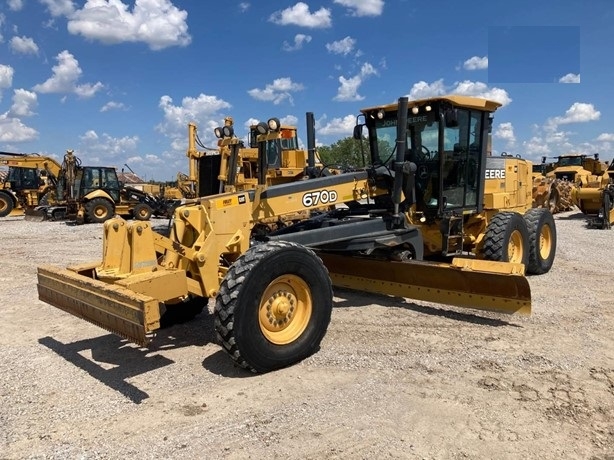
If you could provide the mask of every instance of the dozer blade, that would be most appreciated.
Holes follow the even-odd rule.
[[[72,271],[51,266],[43,266],[38,268],[38,289],[39,299],[51,305],[70,313],[142,346],[146,346],[149,341],[148,333],[160,327],[160,312],[158,300],[122,287],[105,283]]]
[[[31,221],[40,222],[47,220],[48,220],[46,211],[39,209],[36,208],[32,209],[26,209],[25,211],[25,215],[24,219],[27,221]]]
[[[469,308],[507,313],[531,314],[531,296],[529,282],[523,275],[522,265],[474,260],[456,259],[450,264],[413,261],[407,262],[384,261],[319,253],[329,272],[334,285],[364,291]]]

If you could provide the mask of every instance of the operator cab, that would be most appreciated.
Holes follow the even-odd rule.
[[[406,209],[415,204],[415,210],[428,218],[439,218],[447,215],[479,212],[482,204],[484,166],[488,143],[488,136],[491,125],[490,113],[495,111],[499,104],[481,99],[457,96],[409,101],[408,108],[403,173],[411,177],[405,178],[403,187],[405,198],[402,204]],[[394,163],[397,158],[397,104],[362,110],[366,124],[356,126],[354,138],[363,138],[362,126],[366,126],[371,154],[371,161],[374,168],[387,170],[394,175]]]

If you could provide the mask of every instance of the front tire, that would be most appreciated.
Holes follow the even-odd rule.
[[[85,216],[86,222],[91,223],[103,223],[107,220],[113,217],[114,213],[114,207],[107,199],[103,198],[94,198],[85,204]]]
[[[528,229],[522,216],[515,212],[499,212],[492,218],[487,227],[484,240],[483,253],[484,257],[488,260],[517,263],[521,263],[527,266],[529,261],[529,240]]]
[[[529,235],[529,261],[527,267],[527,274],[543,274],[548,272],[551,268],[555,257],[557,240],[555,223],[552,215],[547,209],[539,208],[535,208],[527,211],[524,216]]]
[[[153,213],[152,208],[148,205],[144,203],[139,203],[134,206],[132,214],[135,220],[143,221],[147,221],[151,219]]]
[[[215,308],[215,327],[218,339],[224,348],[238,365],[254,372],[265,372],[285,367],[304,359],[317,351],[328,327],[332,310],[332,285],[327,269],[313,251],[295,243],[276,241],[253,246],[240,257],[230,268],[221,285]]]

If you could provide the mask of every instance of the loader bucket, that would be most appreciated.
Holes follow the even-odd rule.
[[[524,268],[521,264],[515,264],[468,259],[454,259],[452,264],[415,261],[407,262],[395,262],[352,257],[321,253],[320,256],[328,269],[334,285],[364,291],[463,307],[511,314],[515,313],[528,315],[531,311],[531,295],[528,280],[523,276]]]
[[[160,327],[160,310],[159,301],[153,298],[118,285],[105,283],[99,280],[93,279],[75,271],[51,266],[43,266],[38,268],[38,289],[39,299],[47,303],[101,327],[141,346],[146,346],[150,338],[148,334]]]

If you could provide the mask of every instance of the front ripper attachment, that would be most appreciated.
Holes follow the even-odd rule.
[[[159,301],[151,297],[117,285],[109,284],[82,275],[76,272],[51,266],[38,267],[38,292],[40,300],[99,326],[124,338],[145,347],[149,341],[148,333],[160,328],[160,316]]]
[[[519,264],[455,258],[452,264],[413,261],[407,262],[395,262],[319,253],[329,272],[334,285],[364,291],[469,308],[512,314],[531,314],[531,295],[528,280],[523,276],[524,268]]]

